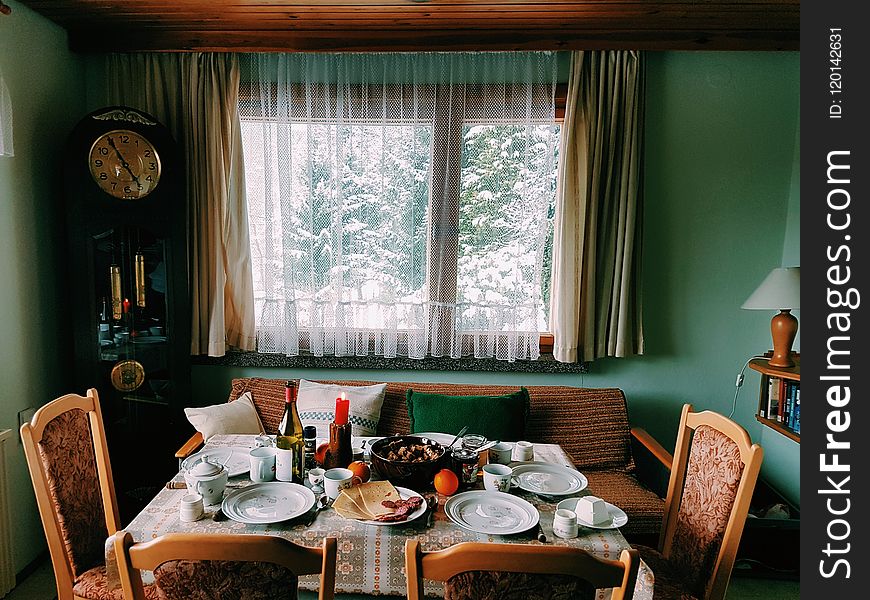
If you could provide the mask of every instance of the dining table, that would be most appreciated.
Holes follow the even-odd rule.
[[[631,547],[618,528],[596,529],[580,526],[578,537],[567,539],[553,535],[553,519],[558,499],[516,489],[510,491],[531,503],[538,510],[541,529],[547,538],[545,542],[539,541],[536,529],[511,535],[494,535],[476,532],[459,526],[443,511],[447,496],[438,494],[439,501],[430,527],[423,518],[387,525],[373,525],[342,517],[332,508],[319,511],[310,525],[306,525],[308,514],[283,522],[267,524],[248,524],[229,519],[217,520],[212,518],[221,505],[206,506],[204,518],[191,522],[181,521],[179,508],[182,497],[189,492],[183,488],[184,475],[182,469],[125,528],[136,542],[148,541],[168,533],[228,534],[257,534],[276,535],[305,546],[318,546],[324,537],[337,537],[336,594],[405,596],[404,549],[406,540],[417,539],[425,551],[441,550],[462,542],[542,544],[582,548],[602,558],[617,559],[622,550]],[[574,468],[569,456],[557,444],[534,444],[534,460]],[[255,447],[256,435],[214,435],[203,450],[226,448],[245,449]],[[639,600],[653,600],[654,574],[641,560],[634,597]],[[112,544],[107,543],[106,548],[110,587],[119,587]],[[226,493],[251,484],[247,473],[230,478]],[[425,581],[426,596],[443,597],[443,583],[434,581]],[[299,590],[317,590],[318,575],[299,577]],[[596,599],[603,600],[610,597],[610,590],[597,590]],[[354,438],[354,445],[360,445],[380,438]],[[594,494],[595,490],[586,488],[573,495],[578,496]],[[605,498],[618,506],[618,498]],[[483,489],[479,480],[474,489]],[[142,578],[147,582],[150,574],[146,573]]]

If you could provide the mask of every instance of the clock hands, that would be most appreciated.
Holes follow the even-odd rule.
[[[111,137],[107,137],[108,143],[114,150],[117,155],[123,166],[131,176],[133,180],[139,187],[141,189],[141,184],[137,176],[131,170],[128,162],[124,158],[115,144],[113,139]]]

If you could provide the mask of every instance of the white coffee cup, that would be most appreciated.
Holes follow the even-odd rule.
[[[527,441],[517,441],[513,450],[513,455],[512,457],[514,461],[523,462],[534,461],[534,445]]]
[[[334,468],[326,471],[324,475],[324,488],[327,495],[330,499],[336,499],[342,489],[350,488],[354,483],[361,483],[361,479],[354,475],[352,470],[344,468]]]
[[[511,486],[511,478],[513,470],[509,466],[501,464],[488,464],[483,466],[483,478],[484,488],[489,491],[508,492]]]
[[[181,500],[179,507],[179,516],[181,521],[186,522],[191,522],[196,521],[204,516],[204,510],[203,497],[198,494],[186,494]]]
[[[259,447],[251,450],[249,454],[250,458],[250,477],[251,481],[256,483],[272,481],[275,477],[276,471],[276,457],[277,453],[275,448],[263,447]]]
[[[512,449],[511,444],[504,442],[500,442],[489,449],[489,455],[488,459],[490,464],[491,463],[506,465],[511,461]]]
[[[562,538],[572,538],[577,537],[579,531],[576,513],[566,509],[557,509],[554,514],[553,527],[553,534]]]

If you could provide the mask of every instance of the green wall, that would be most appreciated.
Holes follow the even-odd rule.
[[[736,375],[750,356],[770,349],[769,313],[740,310],[740,306],[771,269],[790,260],[785,251],[799,247],[799,200],[797,194],[799,53],[668,53],[649,54],[644,207],[644,306],[647,354],[641,358],[596,360],[586,375],[562,375],[453,372],[254,369],[195,366],[193,372],[194,403],[202,405],[225,401],[231,377],[248,376],[415,381],[441,381],[535,385],[542,384],[622,388],[627,394],[631,421],[646,428],[667,446],[673,446],[680,407],[686,402],[728,414],[731,410]],[[797,504],[799,500],[799,446],[754,421],[759,379],[751,371],[740,394],[735,417],[767,450],[763,474]]]
[[[84,109],[83,70],[80,59],[68,51],[65,31],[13,0],[11,16],[0,16],[0,68],[9,89],[14,110],[14,157],[0,157],[0,341],[0,429],[18,429],[18,411],[39,406],[67,391],[70,330],[65,316],[67,296],[75,291],[66,288],[63,254],[65,247],[62,201],[61,158],[66,136]],[[8,471],[11,496],[13,549],[17,571],[22,569],[45,548],[44,537],[17,434],[10,442]]]

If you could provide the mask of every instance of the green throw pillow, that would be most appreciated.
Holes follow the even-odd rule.
[[[456,396],[415,392],[412,388],[407,391],[406,399],[410,420],[410,429],[411,433],[430,432],[458,433],[461,428],[467,425],[470,433],[479,433],[491,440],[518,441],[524,438],[526,421],[529,413],[529,394],[527,388],[521,388],[516,393],[500,396]]]

